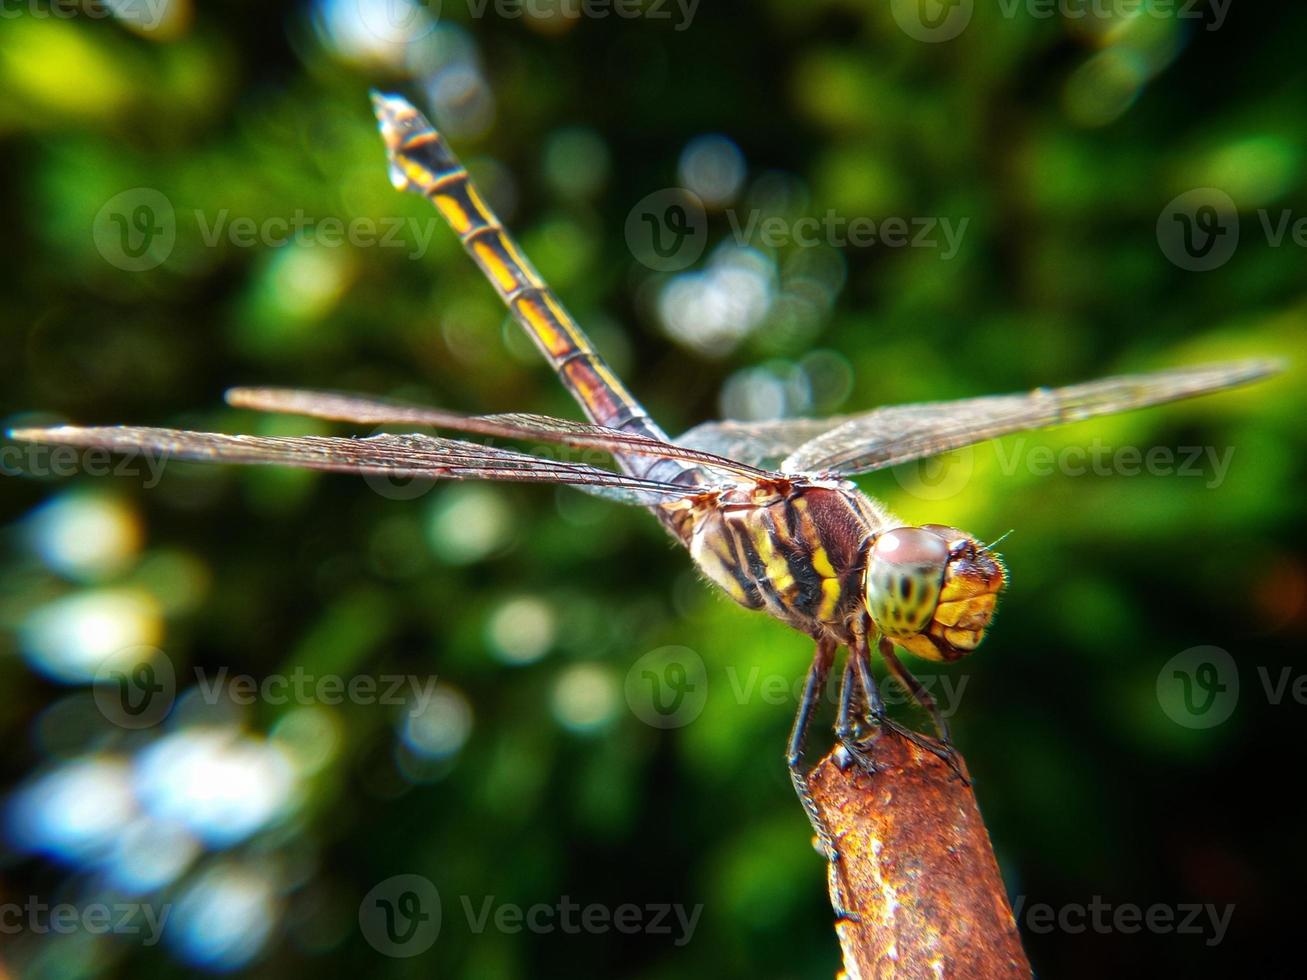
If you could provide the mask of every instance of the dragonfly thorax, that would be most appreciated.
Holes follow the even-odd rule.
[[[748,608],[763,610],[805,633],[830,635],[845,643],[865,616],[864,569],[868,549],[876,534],[896,523],[889,514],[847,482],[796,480],[775,486],[742,486],[701,494],[689,501],[663,509],[665,522],[686,545],[700,569],[738,603]]]

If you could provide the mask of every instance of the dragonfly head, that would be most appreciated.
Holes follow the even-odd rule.
[[[882,532],[873,540],[867,562],[864,581],[867,609],[873,621],[884,636],[920,657],[933,660],[953,661],[973,651],[980,643],[993,616],[998,594],[1006,583],[1006,571],[997,556],[967,533],[948,526],[930,524],[917,527],[902,527]]]

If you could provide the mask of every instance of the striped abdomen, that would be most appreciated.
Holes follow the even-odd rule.
[[[392,180],[399,189],[412,191],[427,197],[446,220],[507,307],[548,360],[564,384],[595,423],[663,440],[667,438],[623,385],[538,274],[481,197],[462,165],[427,119],[401,97],[376,94],[373,100],[392,164]],[[648,460],[618,457],[629,472],[647,468]]]
[[[870,535],[890,519],[856,489],[829,485],[798,485],[787,494],[762,502],[725,498],[696,516],[687,543],[698,566],[736,601],[748,608],[763,610],[805,632],[832,632],[845,637],[849,620],[864,608],[862,572]]]

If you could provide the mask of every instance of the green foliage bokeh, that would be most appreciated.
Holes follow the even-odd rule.
[[[669,432],[719,415],[729,378],[806,379],[810,413],[1001,392],[1184,363],[1263,355],[1288,357],[1288,375],[1245,391],[1006,440],[933,472],[910,467],[861,481],[907,521],[952,523],[1002,543],[1012,581],[989,639],[975,657],[930,677],[962,691],[953,722],[1012,893],[1027,905],[1233,903],[1231,928],[1219,944],[1172,932],[1025,930],[1035,970],[1047,976],[1275,974],[1305,861],[1293,803],[1268,772],[1293,773],[1304,705],[1270,697],[1261,678],[1304,669],[1304,250],[1291,233],[1274,245],[1264,223],[1307,217],[1307,68],[1299,53],[1307,11],[1246,6],[1221,18],[1034,16],[1045,4],[980,4],[958,38],[933,45],[908,36],[886,2],[702,3],[684,31],[659,18],[501,18],[446,0],[437,31],[413,45],[472,45],[494,122],[455,144],[538,268]],[[6,785],[95,742],[51,738],[41,719],[71,690],[34,672],[21,651],[22,623],[36,606],[87,587],[144,589],[164,610],[159,644],[184,671],[437,675],[471,706],[472,729],[456,757],[419,772],[398,757],[395,714],[374,705],[333,708],[338,744],[290,821],[239,855],[278,868],[280,917],[250,972],[482,977],[828,976],[838,962],[822,870],[780,758],[810,642],[710,591],[647,514],[547,487],[442,485],[410,500],[392,499],[349,477],[179,467],[150,489],[137,480],[6,478],[0,488],[6,562],[0,572],[0,723]],[[220,395],[229,384],[275,384],[396,394],[466,412],[527,411],[577,417],[577,411],[443,226],[403,247],[209,243],[204,229],[226,218],[432,222],[425,203],[392,190],[366,96],[374,85],[423,98],[422,75],[389,57],[344,57],[305,3],[176,5],[174,32],[146,36],[108,18],[42,16],[45,5],[0,22],[1,349],[4,421],[154,424],[271,434],[334,432],[331,426],[226,409]],[[827,296],[818,318],[774,316],[716,355],[667,336],[654,294],[667,280],[634,260],[623,233],[633,203],[676,182],[682,149],[705,132],[729,137],[748,164],[747,186],[780,173],[790,214],[967,219],[959,253],[908,247],[759,249],[779,270],[800,269]],[[94,583],[62,581],[32,556],[22,522],[49,497],[79,493],[111,498],[142,528],[134,563]],[[463,911],[495,903],[703,904],[693,937],[470,929]],[[358,933],[358,902],[378,881],[403,872],[429,877],[445,902],[439,942],[415,960],[382,958]],[[1232,719],[1208,730],[1178,726],[1157,703],[1158,671],[1182,650],[1210,643],[1235,657],[1243,687]],[[1158,217],[1176,196],[1198,186],[1219,188],[1239,206],[1240,248],[1218,270],[1186,271],[1159,248]],[[705,663],[709,697],[692,724],[660,731],[627,709],[623,685],[640,656],[664,646],[690,647]],[[136,274],[107,263],[91,230],[107,201],[132,188],[155,188],[176,208],[177,240],[162,265]],[[1234,450],[1221,476],[1044,470],[1023,461],[1086,446]],[[168,949],[116,944],[32,959],[33,975],[182,975]],[[0,865],[8,896],[56,891],[62,872],[14,853]],[[494,630],[508,620],[547,637],[540,657],[514,665]],[[271,731],[286,708],[256,703],[241,718],[251,733]],[[726,213],[709,209],[708,252],[732,233]],[[739,691],[775,677],[788,689],[776,699]],[[952,492],[948,466],[970,467]]]

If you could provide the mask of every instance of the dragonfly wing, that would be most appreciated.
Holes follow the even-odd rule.
[[[737,461],[632,432],[627,432],[593,424],[526,413],[468,416],[424,406],[354,394],[283,388],[232,388],[225,394],[229,405],[361,424],[410,424],[515,439],[535,440],[614,453],[676,459],[754,478],[772,475]]]
[[[839,427],[854,416],[840,416],[820,419],[785,419],[754,422],[720,421],[704,423],[689,430],[675,440],[679,445],[773,470],[790,454],[823,433]]]
[[[171,459],[242,464],[268,464],[346,473],[375,474],[403,478],[538,482],[577,486],[623,502],[650,505],[685,496],[685,488],[576,463],[549,460],[513,451],[464,441],[417,435],[379,435],[366,438],[313,437],[271,437],[195,432],[160,428],[63,426],[53,428],[12,430],[13,439],[105,449],[121,453],[151,455],[159,467]]]
[[[1060,388],[1040,388],[1028,393],[886,407],[854,417],[794,450],[780,465],[786,473],[828,472],[838,475],[854,475],[945,452],[1013,432],[1052,426],[1200,395],[1257,381],[1281,371],[1282,365],[1273,361],[1253,360],[1109,378]]]

